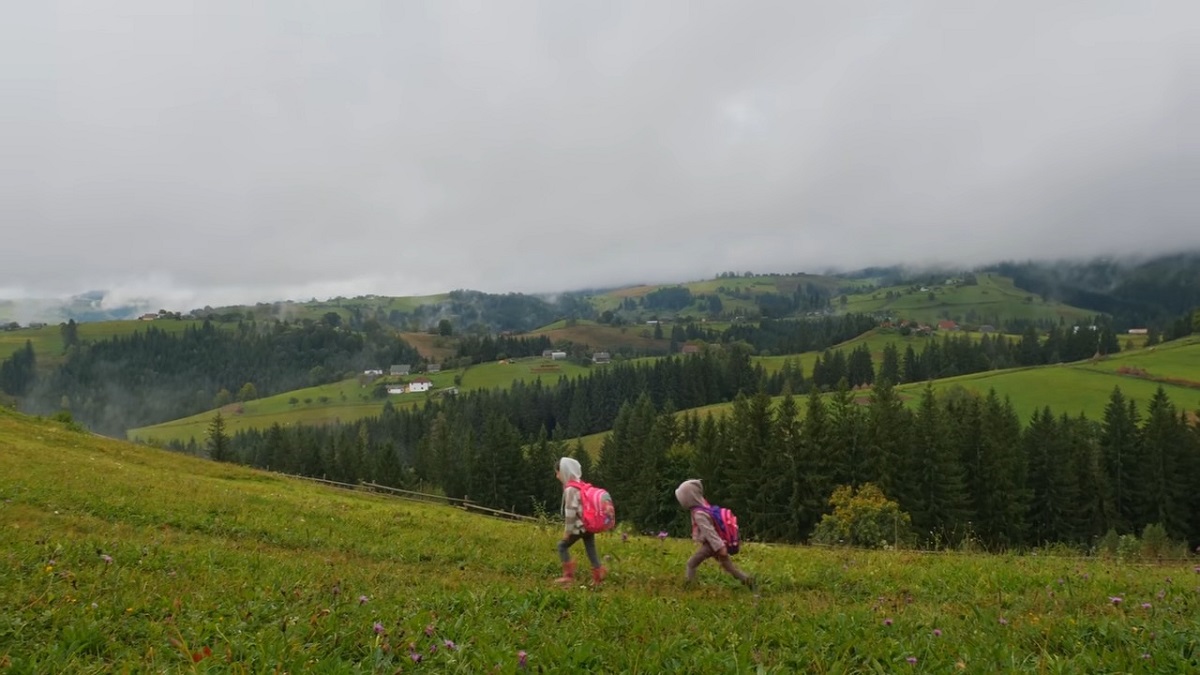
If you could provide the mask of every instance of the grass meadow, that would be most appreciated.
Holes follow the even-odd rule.
[[[61,363],[64,349],[59,325],[49,325],[39,328],[24,328],[13,331],[0,331],[0,362],[8,358],[12,353],[24,348],[26,341],[30,341],[33,347],[39,369],[49,369]],[[80,341],[93,341],[128,336],[152,326],[156,329],[171,333],[182,333],[187,326],[200,326],[203,321],[191,320],[157,319],[152,322],[135,320],[104,321],[79,323],[77,332]],[[220,323],[213,323],[220,328]]]
[[[1190,562],[1144,565],[1092,558],[852,550],[746,544],[736,562],[759,580],[756,592],[745,589],[707,562],[693,588],[681,583],[690,541],[604,534],[597,542],[611,572],[602,587],[555,587],[557,526],[498,521],[447,507],[349,491],[92,436],[0,410],[0,522],[5,538],[0,580],[0,668],[12,673],[203,672],[479,672],[1038,673],[1183,673],[1200,668],[1200,567]]]
[[[227,432],[232,434],[245,429],[266,428],[276,423],[283,425],[300,424],[315,425],[351,421],[380,414],[385,401],[371,396],[376,383],[367,383],[356,377],[329,384],[295,390],[221,408]],[[432,397],[441,395],[444,390],[457,385],[461,391],[509,387],[515,382],[543,379],[553,384],[561,376],[574,377],[586,374],[589,368],[564,361],[550,361],[537,357],[502,362],[493,362],[426,375],[434,387],[428,392],[391,395],[387,398],[397,407],[420,405]],[[190,438],[202,443],[216,409],[176,420],[128,430],[126,437],[147,442],[164,443],[172,441],[187,442]],[[394,378],[387,377],[380,382],[389,382]]]
[[[925,291],[917,290],[911,285],[887,287],[866,293],[848,295],[845,306],[835,302],[834,306],[840,313],[888,313],[898,318],[934,323],[943,317],[965,322],[968,311],[974,311],[976,319],[970,323],[998,325],[1007,319],[1054,320],[1064,319],[1068,324],[1094,316],[1096,312],[1077,308],[1054,301],[1046,302],[1036,295],[1016,287],[1009,278],[985,273],[976,274],[978,283],[974,285],[937,285],[929,287]],[[890,290],[895,296],[889,300],[885,296]]]

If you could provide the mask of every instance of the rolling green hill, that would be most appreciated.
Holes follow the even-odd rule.
[[[896,318],[932,324],[943,318],[977,326],[987,324],[999,327],[1012,320],[1045,321],[1064,321],[1069,324],[1095,316],[1098,312],[1072,307],[1056,301],[1043,299],[1034,293],[1017,288],[1010,279],[993,273],[980,273],[974,277],[977,283],[967,284],[959,282],[932,285],[912,284],[887,287],[846,296],[846,303],[835,302],[834,307],[840,312],[886,315]]]
[[[232,434],[245,429],[265,429],[276,423],[283,425],[303,424],[316,425],[351,421],[380,414],[385,401],[371,396],[376,384],[394,381],[390,377],[368,384],[360,378],[351,378],[331,384],[295,390],[256,400],[226,406],[221,409],[228,433]],[[433,383],[430,392],[392,395],[387,398],[399,407],[423,404],[429,398],[442,395],[446,389],[457,386],[460,391],[509,387],[515,382],[542,379],[552,382],[563,376],[572,377],[586,374],[586,367],[563,361],[549,361],[539,357],[488,363],[426,375]],[[191,439],[202,443],[216,410],[209,411],[155,425],[131,429],[127,433],[128,439],[154,443],[185,442]]]
[[[560,571],[554,549],[561,527],[494,520],[437,504],[403,501],[371,493],[339,490],[296,479],[105,439],[0,410],[0,525],[4,527],[5,559],[0,581],[0,667],[20,673],[191,672],[763,672],[1189,672],[1195,665],[1200,597],[1185,580],[1194,576],[1191,562],[1143,566],[1076,557],[917,553],[761,545],[750,531],[736,562],[759,581],[755,592],[742,588],[707,562],[693,587],[682,584],[684,565],[694,546],[685,539],[599,534],[598,546],[610,574],[597,590],[581,582],[560,589],[549,581]]]
[[[37,328],[23,328],[12,331],[0,331],[0,361],[6,358],[30,341],[34,349],[39,369],[49,369],[61,363],[64,349],[60,325],[49,325]],[[93,341],[128,336],[152,326],[156,329],[171,333],[181,333],[188,326],[199,326],[203,321],[191,320],[157,319],[153,321],[125,320],[78,323],[78,337],[80,341]],[[217,327],[223,327],[222,323],[214,323]]]

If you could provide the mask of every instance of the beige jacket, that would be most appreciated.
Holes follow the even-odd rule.
[[[580,463],[574,458],[564,457],[559,460],[557,475],[564,486],[562,501],[562,511],[564,522],[564,536],[583,535],[585,530],[582,518],[582,505],[581,494],[578,488],[568,487],[567,483],[573,480],[582,480]]]
[[[707,509],[709,505],[703,495],[703,486],[699,479],[686,480],[676,489],[675,494],[681,506],[690,510],[692,526],[692,539],[698,543],[709,546],[714,552],[718,552],[726,547],[716,529],[710,513]]]

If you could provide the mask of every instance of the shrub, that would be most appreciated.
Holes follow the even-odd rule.
[[[828,501],[833,508],[833,512],[822,517],[814,532],[814,540],[819,543],[840,544],[870,548],[886,548],[910,542],[912,537],[910,516],[901,510],[896,502],[888,500],[880,488],[872,483],[865,483],[856,491],[852,486],[838,486]]]

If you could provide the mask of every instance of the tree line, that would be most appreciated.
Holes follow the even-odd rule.
[[[358,333],[326,322],[300,321],[241,322],[231,328],[219,328],[208,320],[199,325],[185,327],[181,333],[172,333],[150,326],[143,331],[92,342],[79,342],[69,347],[62,364],[51,373],[28,384],[21,407],[40,415],[68,409],[74,418],[100,433],[123,437],[126,429],[194,414],[228,401],[218,399],[221,392],[252,391],[259,396],[335,381],[362,369],[386,367],[390,363],[412,363],[420,359],[418,352],[391,333]]]

